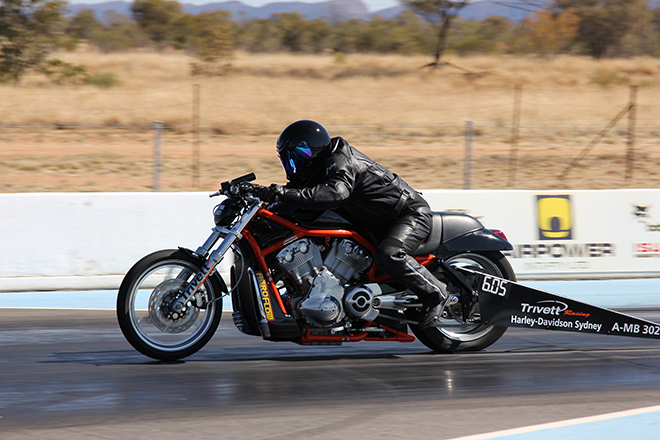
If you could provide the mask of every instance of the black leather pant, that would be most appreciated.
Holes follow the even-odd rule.
[[[409,211],[403,214],[389,226],[375,252],[375,261],[379,269],[391,278],[404,284],[414,293],[415,293],[425,306],[434,306],[440,303],[445,296],[444,284],[439,282],[427,269],[419,264],[410,254],[416,250],[427,238],[430,232],[432,223],[432,212],[427,207],[414,211]]]

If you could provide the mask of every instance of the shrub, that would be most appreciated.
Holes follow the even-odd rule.
[[[629,78],[621,76],[614,70],[611,69],[599,68],[591,75],[590,79],[591,83],[599,85],[605,87],[613,85],[625,85],[630,83]]]
[[[95,86],[101,88],[109,88],[117,85],[118,81],[116,75],[113,73],[96,73],[87,75],[84,79],[84,84]]]
[[[69,63],[58,60],[50,60],[42,64],[39,70],[48,77],[53,83],[58,85],[73,84],[79,84],[83,82],[88,75],[86,69],[82,66]]]

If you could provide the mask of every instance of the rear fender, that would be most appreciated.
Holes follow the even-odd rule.
[[[509,242],[488,229],[484,229],[475,230],[461,236],[456,237],[442,243],[436,252],[436,256],[441,257],[459,252],[496,251],[503,251],[512,250],[513,246]]]

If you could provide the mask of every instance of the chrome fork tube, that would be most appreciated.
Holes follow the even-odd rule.
[[[209,251],[216,243],[223,233],[226,234],[230,231],[225,228],[217,226],[212,229],[212,233],[205,242],[204,244],[197,248],[196,253],[201,256],[206,257]]]
[[[215,245],[218,240],[223,234],[227,235],[230,231],[225,228],[216,226],[212,230],[211,235],[207,239],[204,244],[197,248],[195,252],[196,254],[205,258],[208,256],[209,249],[210,249]],[[180,280],[187,280],[194,272],[184,269],[179,274],[176,278]]]
[[[198,249],[196,253],[204,257],[208,255],[205,263],[200,270],[187,285],[182,296],[172,305],[175,312],[178,308],[182,309],[185,305],[195,294],[199,288],[213,271],[236,240],[241,238],[241,233],[256,214],[261,204],[260,199],[251,199],[252,203],[232,229],[228,230],[225,228],[215,227],[211,235],[202,246]],[[209,254],[209,251],[223,234],[227,234],[216,250]]]

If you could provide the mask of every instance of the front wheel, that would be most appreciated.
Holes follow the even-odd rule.
[[[423,329],[411,324],[411,329],[414,334],[422,343],[436,352],[447,353],[482,350],[494,343],[505,333],[507,327],[484,325],[478,322],[480,311],[478,301],[473,307],[470,318],[475,319],[475,323],[464,323],[456,317],[462,317],[461,303],[449,306],[450,310],[446,310],[434,326]],[[453,267],[462,267],[514,281],[516,280],[515,273],[503,254],[499,252],[467,252],[454,255],[444,260]],[[411,310],[407,312],[409,319],[417,321],[420,312]],[[441,279],[442,274],[435,274]]]
[[[222,309],[222,292],[227,289],[221,279],[213,275],[209,276],[200,287],[198,292],[204,300],[202,306],[198,307],[190,301],[181,308],[175,306],[175,302],[182,294],[187,284],[200,269],[203,262],[189,254],[180,250],[162,250],[149,255],[137,262],[126,275],[120,287],[117,300],[117,316],[120,328],[126,339],[136,350],[149,357],[161,360],[177,360],[191,355],[200,350],[211,338],[219,325]]]

